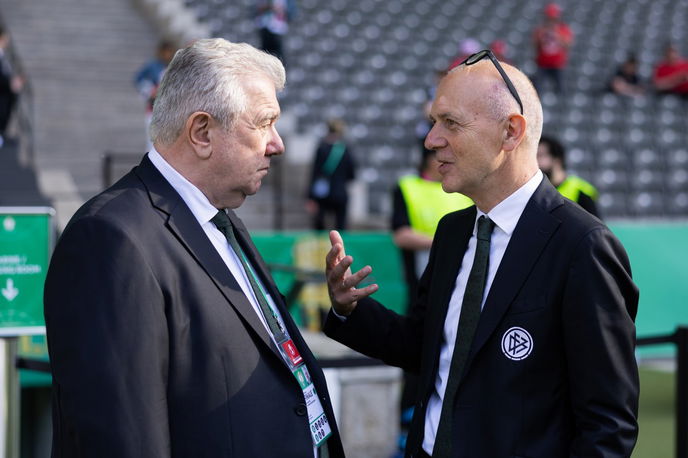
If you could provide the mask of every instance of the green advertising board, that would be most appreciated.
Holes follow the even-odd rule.
[[[45,207],[0,207],[0,336],[17,336],[41,334],[45,332],[43,313],[43,288],[53,243],[53,221],[54,209]]]

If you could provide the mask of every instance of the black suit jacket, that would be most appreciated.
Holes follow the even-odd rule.
[[[545,178],[526,206],[509,243],[487,297],[455,404],[453,457],[489,458],[512,457],[546,458],[567,457],[629,457],[637,436],[638,376],[634,353],[638,290],[632,281],[629,262],[623,247],[606,226],[577,205],[562,197]],[[361,301],[345,322],[329,315],[325,331],[329,336],[361,352],[421,375],[415,413],[407,443],[407,457],[417,456],[422,444],[427,403],[433,392],[447,308],[462,259],[475,223],[476,209],[472,207],[443,217],[436,233],[428,266],[421,280],[414,315],[406,317],[392,313],[370,298]],[[530,354],[514,351],[514,328],[525,330],[530,338]],[[525,334],[521,331],[515,339],[522,339]]]
[[[45,287],[45,311],[48,342],[54,380],[54,424],[53,457],[58,458],[157,458],[282,457],[303,458],[312,456],[312,443],[302,389],[282,359],[255,311],[186,204],[146,157],[141,164],[108,190],[86,203],[74,216],[60,238],[52,258]],[[323,374],[287,311],[282,298],[242,222],[230,212],[241,245],[273,298],[311,374],[334,432],[328,443],[331,457],[344,456]]]

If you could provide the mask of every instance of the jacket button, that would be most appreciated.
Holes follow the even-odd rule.
[[[305,416],[307,413],[307,409],[305,404],[299,404],[294,408],[294,412],[299,416]]]

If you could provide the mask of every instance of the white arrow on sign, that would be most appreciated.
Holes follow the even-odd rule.
[[[8,278],[6,282],[6,287],[1,290],[2,294],[8,301],[12,301],[19,293],[19,289],[15,288],[14,283],[12,279]]]

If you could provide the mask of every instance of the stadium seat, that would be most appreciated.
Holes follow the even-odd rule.
[[[349,136],[363,171],[387,170],[376,176],[380,183],[370,187],[373,195],[413,161],[417,150],[414,128],[420,117],[427,87],[434,84],[434,71],[445,68],[459,53],[459,43],[468,37],[478,40],[483,48],[496,38],[507,41],[510,61],[531,75],[536,71],[531,44],[532,29],[541,17],[542,2],[499,2],[495,0],[405,0],[383,3],[360,0],[298,0],[299,11],[285,40],[288,86],[279,102],[296,116],[299,131],[311,130],[330,116],[341,115],[349,122]],[[603,192],[600,202],[604,216],[658,216],[658,207],[670,216],[686,215],[685,198],[688,164],[687,104],[678,97],[651,94],[633,99],[605,92],[607,81],[630,50],[638,55],[640,74],[650,76],[667,37],[684,44],[688,29],[688,3],[664,0],[581,0],[565,7],[565,18],[577,35],[564,76],[568,93],[564,96],[545,91],[541,95],[546,131],[558,137],[567,146],[570,170],[589,175]],[[212,33],[236,41],[255,43],[258,39],[250,13],[253,0],[183,0],[209,26]],[[654,201],[661,189],[672,190],[659,207]],[[383,144],[396,151],[393,157],[386,154]],[[372,181],[372,171],[365,176]]]

